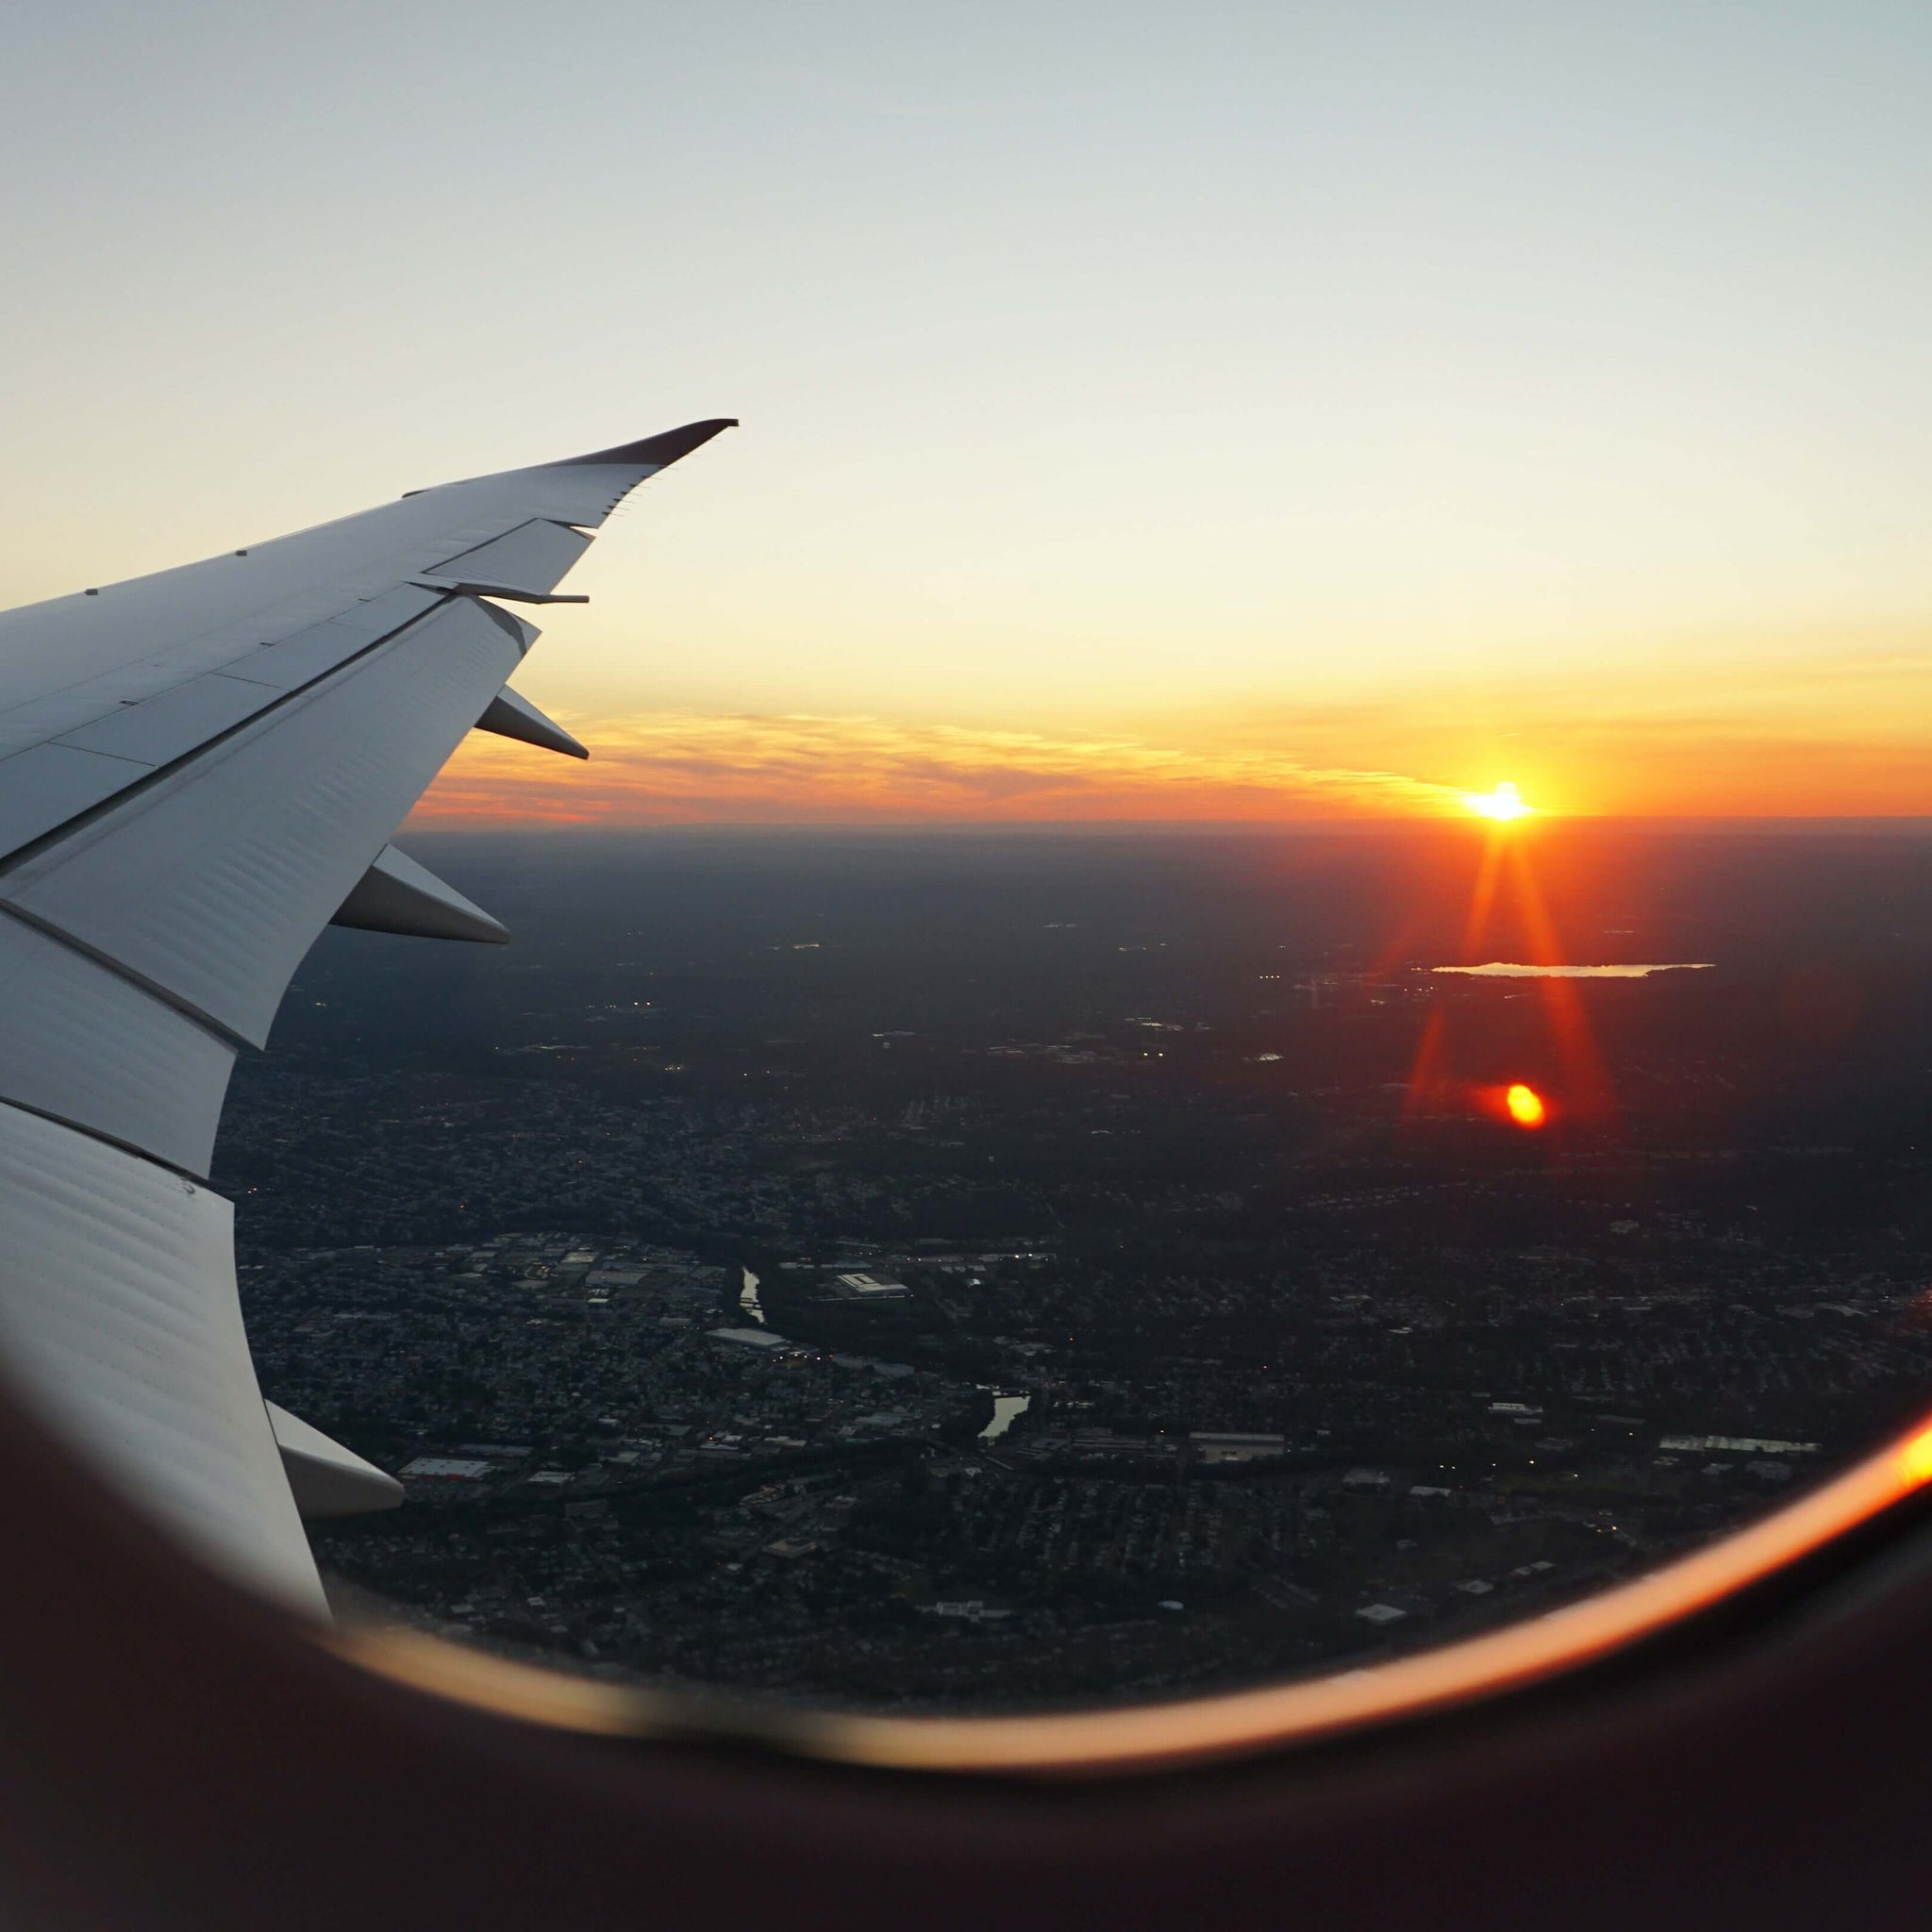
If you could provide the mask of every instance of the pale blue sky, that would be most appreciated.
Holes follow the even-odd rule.
[[[1932,251],[1927,247],[1932,15],[1912,5],[137,5],[12,0],[0,24],[0,603],[169,563],[439,481],[725,412],[746,425],[666,478],[582,571],[592,609],[555,622],[540,683],[568,708],[842,708],[996,727],[1189,708],[1350,702],[1532,666],[1735,660],[1761,649],[1923,651],[1932,607]]]

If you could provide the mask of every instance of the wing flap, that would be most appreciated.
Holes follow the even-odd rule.
[[[206,1174],[236,1049],[232,1044],[92,958],[13,917],[0,914],[0,1097],[197,1174]]]
[[[582,532],[558,523],[538,519],[477,547],[460,553],[425,575],[453,583],[471,582],[540,594],[550,593],[592,541]]]
[[[518,660],[515,641],[472,600],[456,599],[331,678],[303,692],[1,876],[0,899],[133,973],[242,1041],[260,1046],[295,966]]]
[[[266,681],[285,690],[317,675],[381,634],[433,607],[437,593],[409,589],[360,603],[352,600],[322,625],[309,621],[295,628],[263,623],[226,627],[0,713],[0,756],[66,736],[129,705],[158,697],[211,672]],[[284,645],[283,664],[297,655],[291,647],[313,633],[324,630],[341,647],[298,675],[268,675],[268,667],[278,660],[263,648]],[[381,628],[373,627],[365,614],[381,607]]]
[[[295,1607],[325,1615],[320,1586],[250,1359],[233,1271],[231,1205],[205,1188],[57,1124],[0,1106],[0,1333],[9,1372],[55,1425],[86,1444],[108,1478],[157,1511],[208,1558]]]

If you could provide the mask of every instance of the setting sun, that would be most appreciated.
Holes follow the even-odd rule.
[[[1529,814],[1534,808],[1524,801],[1516,785],[1510,781],[1503,781],[1490,793],[1465,794],[1463,802],[1472,812],[1501,822],[1511,821]]]
[[[1546,1117],[1545,1106],[1540,1095],[1527,1085],[1517,1083],[1509,1087],[1505,1097],[1506,1106],[1511,1118],[1517,1124],[1526,1127],[1541,1126]]]

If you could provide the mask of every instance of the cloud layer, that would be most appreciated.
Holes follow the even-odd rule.
[[[898,723],[872,717],[663,714],[570,722],[594,751],[590,769],[497,739],[474,734],[419,806],[418,817],[441,823],[521,821],[610,824],[692,822],[904,822],[956,820],[1265,819],[1290,816],[1438,815],[1459,808],[1457,789],[1389,772],[1309,765],[1257,750],[1212,755],[1123,736],[1069,737]]]

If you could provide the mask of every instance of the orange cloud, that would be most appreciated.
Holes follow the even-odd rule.
[[[1308,765],[1264,751],[1208,752],[1175,748],[1124,735],[1087,738],[896,723],[874,717],[655,714],[570,724],[594,752],[590,769],[481,733],[467,741],[418,808],[418,819],[443,824],[520,821],[613,824],[678,822],[903,822],[958,820],[1269,819],[1289,816],[1437,815],[1460,809],[1457,790],[1385,771]]]
[[[566,718],[595,754],[589,770],[498,739],[473,734],[418,809],[434,822],[679,823],[1208,820],[1460,814],[1462,795],[1511,780],[1544,813],[1802,816],[1932,814],[1932,771],[1924,722],[1932,679],[1932,647],[1917,636],[1823,646],[1814,641],[1766,641],[1756,648],[1630,654],[1611,664],[1557,665],[1506,682],[1437,676],[1347,701],[1254,701],[1010,730],[858,715],[719,713],[684,709]]]

